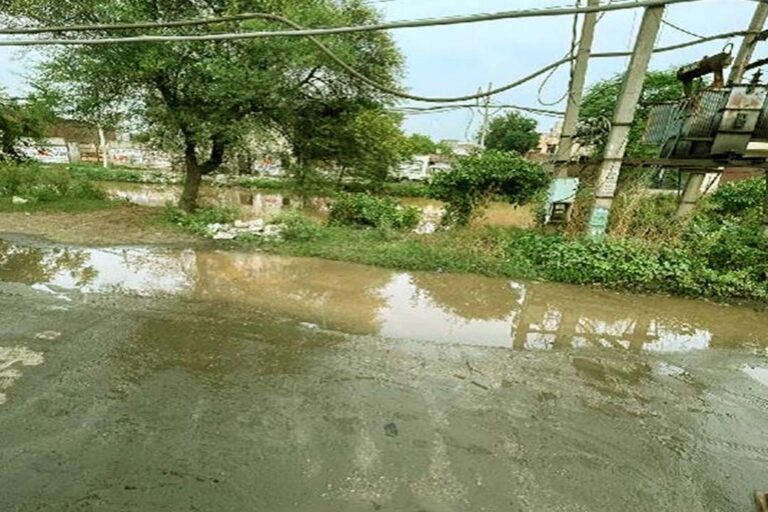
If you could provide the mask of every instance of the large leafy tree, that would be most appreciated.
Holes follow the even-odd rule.
[[[588,89],[582,101],[578,131],[577,135],[584,146],[591,146],[598,152],[602,151],[609,131],[614,111],[624,78],[624,74],[619,74],[611,78],[597,82]],[[656,104],[679,99],[683,97],[683,88],[674,71],[650,71],[646,75],[638,108],[630,133],[627,151],[628,155],[635,156],[641,156],[646,152],[642,142],[642,138],[647,122],[651,107]]]
[[[369,86],[349,76],[305,38],[268,38],[208,42],[111,44],[94,46],[68,46],[51,50],[47,61],[40,69],[42,79],[74,94],[69,96],[82,105],[81,110],[93,111],[94,99],[106,105],[120,105],[120,111],[140,117],[155,133],[163,133],[168,140],[174,142],[186,169],[186,180],[180,206],[187,210],[195,209],[199,187],[203,176],[219,169],[231,147],[256,125],[284,130],[290,144],[299,143],[290,137],[297,111],[315,105],[368,103],[382,106],[388,99]],[[31,20],[42,25],[174,20],[253,12],[279,13],[305,26],[324,26],[378,22],[378,12],[361,0],[82,0],[73,3],[56,0],[11,0],[7,12],[18,19]],[[366,75],[389,86],[396,86],[402,58],[388,35],[381,33],[361,33],[327,37],[322,41],[348,63]],[[273,21],[253,20],[237,24],[225,23],[184,28],[185,34],[200,34],[244,29],[279,30]],[[148,30],[125,30],[122,35],[146,35]],[[68,34],[74,38],[105,34],[86,34]],[[167,34],[170,29],[152,31]]]
[[[486,140],[486,148],[490,150],[505,151],[513,151],[523,155],[538,145],[539,135],[537,132],[537,122],[533,119],[513,111],[504,115],[493,119],[490,123]]]

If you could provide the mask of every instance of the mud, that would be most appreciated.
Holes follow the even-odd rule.
[[[89,248],[0,241],[0,393],[0,510],[215,511],[403,511],[627,510],[750,511],[750,492],[766,485],[768,461],[768,314],[753,309],[655,297],[632,297],[580,288],[427,273],[402,273],[332,262],[213,251],[131,247]]]
[[[3,213],[0,217],[0,233],[15,233],[39,236],[56,242],[76,244],[145,244],[193,243],[196,239],[160,222],[158,218],[161,212],[156,209],[135,207],[127,205],[97,211],[70,213],[47,212],[25,213]]]

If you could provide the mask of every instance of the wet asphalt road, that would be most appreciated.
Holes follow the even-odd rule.
[[[704,350],[658,353],[590,347],[555,350],[528,350],[438,343],[355,333],[304,322],[290,310],[174,294],[142,297],[124,293],[81,294],[77,292],[35,289],[28,283],[0,282],[0,511],[519,511],[749,511],[751,491],[768,486],[768,361],[764,346],[753,344]]]

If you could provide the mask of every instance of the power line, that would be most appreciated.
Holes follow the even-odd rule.
[[[662,19],[662,23],[682,33],[701,39],[705,37],[693,32],[686,29],[666,20]]]
[[[533,17],[545,17],[615,11],[693,2],[701,0],[640,0],[636,2],[625,2],[594,6],[515,10],[467,15],[429,18],[353,26],[277,31],[256,31],[239,34],[218,34],[175,36],[149,36],[99,39],[84,39],[79,42],[99,41],[103,43],[191,41],[268,37],[300,37],[378,31],[397,29],[442,26]],[[0,35],[23,35],[56,32],[80,32],[187,27],[257,19],[276,21],[282,21],[286,19],[276,14],[264,13],[244,13],[242,14],[196,19],[161,22],[137,22],[108,24],[68,25],[45,27],[25,27],[1,29]],[[40,40],[48,44],[78,44],[70,40]],[[767,0],[749,0],[748,1],[764,2]],[[68,41],[53,43],[49,41]]]
[[[575,58],[571,55],[550,64],[520,79],[497,88],[475,94],[455,97],[428,97],[409,94],[382,84],[366,76],[346,63],[316,37],[308,35],[306,37],[328,57],[350,75],[370,86],[384,93],[404,99],[429,103],[453,103],[489,97],[508,91],[533,80],[539,76],[564,64],[572,62]],[[151,42],[155,39],[148,37],[131,37],[127,38],[85,40],[69,39],[0,40],[0,46],[21,46],[66,44],[74,45],[116,44],[120,42]],[[655,53],[670,51],[704,43],[709,41],[746,35],[754,32],[746,31],[740,31],[714,35],[675,45],[654,49]],[[213,34],[206,36],[193,36],[200,40],[245,39],[255,34],[265,34],[258,33],[224,34]],[[305,32],[300,25],[282,16],[264,14],[263,16],[290,26],[297,32]],[[608,52],[592,54],[591,58],[612,58],[629,56],[632,52]],[[192,36],[165,36],[162,40],[169,41],[185,40]],[[698,0],[665,0],[661,2],[651,0],[651,4],[687,2]],[[285,31],[265,32],[271,35],[285,35]],[[610,4],[601,7],[605,9],[622,4]],[[638,6],[648,2],[636,2],[632,6]],[[578,9],[569,9],[572,13]],[[188,21],[172,23],[190,23]]]

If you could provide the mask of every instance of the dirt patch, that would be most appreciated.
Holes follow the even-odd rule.
[[[111,244],[152,244],[191,243],[197,240],[194,236],[183,233],[170,226],[163,224],[160,218],[161,211],[157,209],[132,206],[122,207],[79,213],[42,212],[38,213],[0,213],[0,233],[24,234],[44,237],[54,242],[92,245]]]

